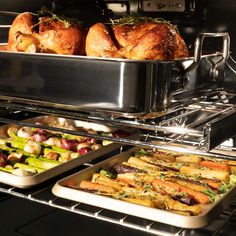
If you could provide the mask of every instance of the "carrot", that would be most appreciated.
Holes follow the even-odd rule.
[[[151,163],[155,165],[161,166],[163,168],[167,168],[171,169],[176,170],[176,171],[180,169],[183,164],[176,162],[168,162],[161,160],[151,158],[153,157],[144,156],[140,156],[140,159],[145,162],[147,163]]]
[[[119,183],[119,182],[105,176],[97,173],[95,173],[94,175],[93,173],[92,182],[95,183],[100,184],[112,187],[113,188],[117,191],[121,190],[122,186],[122,183]]]
[[[140,158],[135,157],[131,157],[128,159],[128,163],[133,164],[140,167],[138,168],[143,170],[148,169],[149,169],[157,171],[161,169],[161,168],[155,165],[149,163],[145,161],[140,159]]]
[[[207,191],[208,189],[208,187],[195,183],[190,182],[183,180],[172,178],[168,179],[172,182],[175,182],[176,183],[192,189],[202,192],[203,191]]]
[[[80,186],[81,189],[91,190],[100,191],[105,193],[109,193],[112,194],[116,192],[117,191],[113,188],[112,187],[100,184],[94,183],[90,181],[81,181],[79,186]]]
[[[197,167],[189,166],[182,166],[180,169],[180,173],[184,174],[188,176],[198,176],[202,178],[211,179],[218,179],[224,181],[228,181],[229,179],[230,173],[229,171],[221,170],[203,169]]]
[[[144,199],[152,200],[156,208],[169,210],[178,212],[181,214],[185,214],[196,215],[200,214],[202,210],[200,206],[198,205],[193,206],[189,206],[183,203],[177,201],[173,199],[169,196],[160,194],[153,190],[140,189],[134,188],[130,188],[124,187],[122,189],[127,197],[131,198],[140,199],[140,201]]]
[[[152,158],[155,159],[164,161],[169,162],[174,162],[175,160],[175,156],[173,154],[166,152],[167,153],[160,151],[153,153]]]
[[[206,167],[213,170],[220,170],[229,171],[229,166],[226,164],[218,162],[210,161],[205,160],[205,161],[200,162],[200,166]]]
[[[140,189],[141,188],[147,183],[149,183],[153,178],[153,177],[147,174],[143,173],[126,173],[122,174],[118,174],[117,177],[117,181],[120,182],[127,184],[130,186],[132,186]]]
[[[182,192],[186,194],[192,198],[197,202],[201,204],[209,203],[210,201],[210,200],[207,195],[198,191],[184,186],[179,184],[168,181],[163,181],[155,178],[152,181],[153,188],[157,191],[163,191],[168,194],[172,196],[174,196]]]
[[[133,198],[126,197],[122,198],[122,200],[128,202],[141,205],[154,208],[155,206],[153,202],[153,201],[147,199],[143,199]]]
[[[231,174],[234,174],[235,176],[236,172],[236,166],[232,165],[230,165],[230,170]]]
[[[121,178],[117,178],[118,181],[129,185],[130,186],[137,187],[138,188],[142,187],[137,183],[137,181],[131,179],[125,178],[119,177]]]
[[[180,156],[177,156],[176,158],[176,162],[181,162],[190,163],[188,162],[193,163],[198,163],[202,161],[202,157],[197,155],[184,155]]]
[[[236,161],[232,160],[224,160],[223,162],[229,165],[231,165],[236,166]]]
[[[209,179],[201,179],[201,181],[205,183],[211,188],[216,190],[220,190],[219,189],[222,183],[219,181],[217,181]]]
[[[198,205],[189,206],[180,202],[179,202],[175,200],[170,197],[166,196],[161,196],[161,195],[152,202],[155,202],[153,203],[158,205],[160,203],[158,202],[164,203],[166,207],[165,209],[168,210],[178,213],[182,214],[191,215],[199,215],[202,211],[201,207]]]

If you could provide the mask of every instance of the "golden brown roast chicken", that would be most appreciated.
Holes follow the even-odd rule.
[[[90,28],[87,35],[85,48],[87,56],[104,57],[110,57],[132,59],[143,59],[164,60],[180,58],[188,56],[188,49],[183,39],[180,35],[175,26],[172,25],[168,22],[156,21],[149,18],[141,18],[141,19],[130,24],[130,19],[127,24],[121,21],[121,24],[114,24],[109,27],[102,23],[97,23]]]
[[[86,31],[82,24],[78,22],[70,21],[67,19],[60,18],[53,14],[39,17],[40,16],[27,12],[25,12],[18,15],[15,19],[9,31],[8,42],[8,51],[35,52],[41,52],[62,54],[77,55],[85,55],[85,45]]]

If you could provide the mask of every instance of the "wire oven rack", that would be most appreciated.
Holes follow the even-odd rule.
[[[27,126],[37,127],[37,125],[28,124],[23,122],[12,119],[12,114],[25,113],[25,114],[34,113],[39,115],[44,114],[58,116],[75,120],[77,119],[119,127],[129,127],[138,130],[140,139],[134,140],[123,138],[108,137],[107,139],[116,142],[129,145],[156,148],[163,148],[167,150],[180,150],[183,143],[185,151],[197,154],[204,152],[208,152],[236,134],[236,126],[233,125],[236,119],[236,94],[230,94],[221,89],[210,93],[210,95],[206,95],[199,97],[195,97],[186,101],[181,101],[172,108],[170,108],[163,116],[158,116],[139,118],[131,118],[119,117],[96,113],[89,113],[65,109],[48,107],[42,103],[42,105],[31,103],[18,98],[0,96],[0,109],[4,110],[3,114],[10,112],[11,114],[7,116],[0,116],[0,122],[5,123],[15,123]],[[103,139],[103,137],[92,134],[77,131],[73,131],[45,126],[41,128],[73,134],[82,135],[99,139]],[[173,145],[177,143],[179,146]]]
[[[140,231],[154,235],[165,236],[184,236],[197,235],[201,236],[220,235],[230,235],[232,232],[232,228],[236,222],[236,198],[232,203],[218,218],[206,227],[199,229],[193,229],[195,230],[181,228],[136,217],[128,215],[121,213],[115,212],[97,207],[88,205],[81,203],[56,197],[52,194],[51,190],[54,182],[58,179],[58,180],[64,176],[59,176],[36,187],[28,189],[20,189],[3,184],[0,184],[0,192],[8,194],[35,202],[47,205],[52,207],[89,217],[99,220],[119,225],[123,227],[127,227],[135,231]],[[80,168],[82,169],[87,167],[93,165],[92,163],[86,163]],[[72,174],[74,170],[69,172]],[[69,175],[67,173],[62,175]]]
[[[17,102],[1,97],[0,102],[0,123],[12,123],[16,124],[42,128],[74,134],[94,137],[100,139],[94,134],[90,134],[78,131],[74,131],[58,128],[45,126],[23,122],[24,118],[45,114],[49,114],[72,119],[79,119],[118,126],[125,126],[135,128],[140,131],[140,140],[132,140],[110,137],[105,137],[110,140],[128,145],[138,145],[148,147],[157,147],[176,150],[176,146],[171,146],[171,144],[178,142],[184,146],[197,147],[196,149],[185,150],[185,152],[202,153],[205,149],[203,148],[212,138],[208,131],[216,130],[221,128],[221,124],[225,125],[226,130],[231,135],[236,133],[232,125],[235,118],[234,94],[228,94],[221,90],[218,94],[207,98],[195,99],[183,107],[183,104],[170,111],[164,116],[152,119],[141,120],[116,117],[98,116],[98,115],[58,109],[52,109],[42,106]],[[67,211],[97,219],[103,221],[113,223],[118,225],[147,233],[163,236],[170,235],[186,236],[195,235],[203,236],[208,235],[225,235],[229,235],[231,226],[236,223],[236,198],[232,203],[213,223],[206,227],[201,229],[195,230],[180,228],[112,211],[56,197],[52,194],[51,190],[54,183],[63,177],[93,165],[102,160],[97,159],[89,163],[85,163],[81,166],[77,168],[36,186],[28,189],[20,189],[10,186],[4,184],[0,184],[0,192],[5,193],[21,198],[36,202]],[[229,147],[221,146],[207,154],[216,156],[223,152],[225,158],[231,159],[236,157],[231,154],[236,153],[236,147]],[[154,142],[152,140],[164,142],[164,146]],[[226,118],[226,122],[220,123],[216,123]],[[228,130],[229,126],[232,126],[230,133]]]

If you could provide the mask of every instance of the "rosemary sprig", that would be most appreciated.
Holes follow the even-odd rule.
[[[171,22],[166,20],[162,18],[158,18],[146,17],[143,16],[139,17],[130,16],[126,16],[118,19],[110,19],[110,23],[106,23],[109,24],[122,26],[125,25],[134,25],[141,22],[152,22],[162,24],[166,24],[177,31],[177,26],[172,24]]]

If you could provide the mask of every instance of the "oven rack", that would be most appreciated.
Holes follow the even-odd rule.
[[[92,113],[63,109],[55,107],[54,108],[42,105],[35,104],[18,98],[0,96],[0,109],[2,109],[0,117],[0,122],[5,123],[15,123],[21,125],[36,127],[38,126],[16,120],[12,119],[12,114],[21,113],[32,113],[40,115],[53,115],[70,119],[88,121],[118,127],[126,127],[131,128],[138,132],[140,138],[135,140],[124,138],[106,137],[111,141],[129,145],[157,148],[163,148],[169,150],[176,150],[177,147],[172,145],[177,143],[181,145],[180,152],[183,145],[188,147],[184,151],[198,154],[204,152],[208,152],[236,134],[236,126],[233,125],[236,119],[236,94],[230,94],[220,89],[220,91],[211,92],[211,96],[206,96],[196,97],[189,101],[180,102],[180,104],[169,110],[163,115],[149,119],[139,118],[129,118],[112,116],[108,116],[104,114],[96,113]],[[51,130],[97,138],[98,139],[105,138],[97,135],[45,126],[39,126]]]
[[[236,199],[226,211],[225,211],[210,225],[202,229],[195,230],[185,229],[136,217],[84,204],[60,198],[53,195],[51,191],[53,185],[57,180],[74,173],[79,170],[73,170],[29,189],[20,189],[4,184],[0,184],[0,192],[28,200],[36,202],[73,213],[93,218],[104,222],[108,222],[132,229],[133,230],[141,231],[148,234],[164,236],[168,235],[170,236],[174,235],[183,236],[197,235],[201,236],[210,235],[216,235],[222,231],[231,229],[228,225],[232,225],[236,223]],[[93,116],[89,114],[78,113],[66,111],[61,111],[57,109],[52,109],[30,105],[1,101],[0,106],[1,113],[0,122],[5,123],[12,123],[36,127],[34,125],[21,121],[29,117],[44,114],[51,114],[69,118],[82,118],[90,121],[90,115],[93,121],[100,121],[100,117]],[[127,144],[140,144],[148,146],[151,145],[145,140],[154,134],[140,134],[141,140],[142,141],[121,139],[117,141]],[[222,151],[226,150],[230,153],[236,153],[235,147],[226,147],[222,146],[222,149],[216,149]],[[74,131],[72,131],[50,127],[45,128],[69,133]],[[123,120],[120,118],[114,118],[114,124],[122,124]],[[93,163],[84,163],[79,169],[85,168],[89,166],[93,166]],[[198,145],[193,141],[189,141],[191,146]],[[133,120],[124,120],[127,123],[136,121]],[[163,139],[163,137],[156,135],[156,139]],[[165,141],[172,141],[172,139],[167,137]],[[105,122],[110,118],[104,117]],[[160,146],[154,144],[151,146],[153,147]],[[217,156],[216,152],[211,155]],[[230,104],[227,108],[232,108]],[[113,122],[113,117],[109,119]],[[184,140],[184,144],[189,142]],[[99,163],[99,159],[94,161]],[[163,123],[167,120],[162,119]],[[116,139],[112,139],[112,141],[116,141]],[[171,148],[176,149],[176,146]],[[229,158],[233,158],[230,155]]]
[[[18,189],[18,188],[3,184],[0,184],[0,192],[31,201],[46,205],[52,207],[70,212],[76,214],[93,218],[100,221],[107,222],[119,225],[123,227],[126,227],[136,231],[142,231],[146,235],[173,236],[187,236],[196,235],[200,236],[221,235],[230,235],[230,229],[235,225],[236,221],[236,199],[232,202],[230,206],[216,219],[212,223],[206,227],[199,229],[186,229],[148,220],[109,210],[65,199],[60,198],[53,195],[51,191],[54,182],[58,179],[58,180],[64,176],[69,175],[66,173],[61,176],[53,180],[48,181],[43,183],[38,186],[28,189]],[[80,167],[82,169],[93,165],[90,163],[86,163]]]

